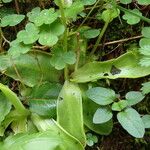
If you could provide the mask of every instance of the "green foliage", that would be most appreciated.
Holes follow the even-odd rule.
[[[140,20],[140,16],[142,16],[142,14],[138,9],[129,10],[135,14],[139,15],[138,16],[134,15],[129,12],[125,12],[124,16],[123,14],[123,19],[127,21],[128,24],[133,25],[139,23],[141,19]]]
[[[92,100],[96,103],[102,105],[107,105],[113,102],[114,99],[115,101],[116,96],[114,91],[110,89],[99,87],[95,87],[90,89],[86,92],[87,97]]]
[[[132,2],[132,0],[120,0],[120,2],[124,4],[128,4]]]
[[[1,126],[1,122],[5,119],[5,116],[9,113],[11,108],[11,104],[7,99],[1,91],[0,94],[0,124]]]
[[[131,91],[127,93],[126,96],[125,96],[129,106],[135,105],[136,104],[140,102],[144,99],[144,95],[140,92],[135,91]]]
[[[129,78],[136,78],[145,77],[143,81],[148,81],[146,77],[150,74],[150,29],[148,25],[150,20],[144,16],[150,0],[137,0],[134,6],[135,2],[130,0],[122,0],[118,1],[106,0],[102,1],[98,0],[55,0],[50,3],[43,1],[36,2],[43,8],[37,7],[33,8],[35,3],[29,6],[30,12],[25,8],[27,1],[15,1],[12,10],[12,3],[8,4],[12,0],[1,0],[0,5],[1,9],[0,14],[1,19],[0,30],[0,66],[1,78],[0,82],[7,84],[11,89],[0,83],[0,136],[2,136],[0,144],[0,149],[5,150],[11,149],[14,150],[38,150],[42,149],[49,150],[84,150],[86,145],[92,146],[98,142],[98,138],[93,132],[102,135],[107,135],[111,133],[113,126],[119,123],[132,137],[141,138],[145,135],[145,128],[150,128],[150,115],[145,113],[150,111],[147,107],[147,102],[148,98],[145,94],[150,93],[150,84],[147,82],[142,84],[141,92],[137,91],[132,91],[131,89],[138,89],[139,86],[135,87],[131,83],[127,89],[125,85],[119,86],[121,79],[113,82],[108,79]],[[143,37],[139,40],[139,47],[127,48],[129,44],[121,44],[124,49],[118,52],[113,52],[117,49],[111,44],[117,42],[120,49],[120,40],[111,42],[110,36],[116,39],[116,34],[112,35],[107,28],[114,30],[114,25],[118,25],[118,19],[120,23],[120,11],[124,12],[123,18],[131,26],[140,22],[139,27],[135,27],[139,32],[140,28]],[[139,114],[132,106],[141,102],[144,98],[146,100],[142,106],[142,115]],[[146,27],[140,27],[144,24],[142,21],[147,21]],[[128,36],[128,30],[123,29],[124,34]],[[138,5],[147,5],[142,7],[146,9],[139,9]],[[124,22],[122,22],[121,29],[125,27]],[[137,45],[137,39],[132,43]],[[125,95],[121,95],[130,89]],[[139,105],[135,109],[140,110]],[[123,38],[121,43],[126,42]],[[107,79],[101,81],[98,79]],[[87,135],[84,129],[88,132]],[[131,10],[126,8],[133,8]]]
[[[144,135],[145,129],[142,119],[141,120],[140,116],[137,111],[131,108],[128,108],[124,110],[125,111],[120,112],[117,114],[117,118],[119,122],[126,131],[127,129],[127,132],[133,136],[138,138],[142,138]]]
[[[82,102],[82,98],[80,88],[75,84],[68,81],[66,81],[59,95],[57,102],[57,120],[60,125],[69,133],[81,142],[84,147],[86,142],[85,135],[83,125]]]
[[[142,120],[144,124],[145,128],[150,128],[150,115],[144,115],[142,118]]]
[[[115,102],[112,104],[112,108],[110,108],[114,111],[121,111],[128,106],[128,102],[125,100],[120,100],[119,102]]]
[[[20,23],[25,17],[24,15],[12,14],[10,15],[8,15],[2,18],[1,21],[0,26],[3,27],[10,26],[14,26]]]
[[[114,79],[121,78],[137,78],[149,75],[150,73],[150,69],[149,69],[146,67],[141,66],[138,64],[140,60],[140,56],[137,52],[131,51],[123,55],[122,55],[116,59],[113,59],[108,61],[98,62],[90,62],[86,64],[82,67],[76,71],[72,74],[72,81],[79,83],[84,83],[86,82],[93,81],[104,78]]]
[[[142,84],[142,88],[141,89],[143,94],[147,94],[150,93],[150,82],[146,82]]]
[[[97,109],[93,117],[93,123],[95,124],[99,124],[107,122],[111,119],[113,115],[111,109],[108,107],[101,107]]]
[[[96,142],[97,144],[98,140],[97,136],[94,135],[90,133],[87,133],[86,136],[87,141],[86,142],[88,146],[93,146]]]

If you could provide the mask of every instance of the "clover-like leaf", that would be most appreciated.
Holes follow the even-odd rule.
[[[142,38],[139,43],[140,47],[144,47],[148,45],[150,45],[150,38]]]
[[[100,31],[97,29],[87,29],[89,30],[85,30],[83,33],[83,36],[87,39],[91,39],[97,37],[99,35]]]
[[[15,40],[11,42],[10,47],[8,51],[8,54],[14,58],[20,56],[22,54],[24,54],[31,50],[32,46],[31,44],[26,45],[23,43],[17,40]]]
[[[122,110],[128,106],[128,102],[126,100],[122,100],[118,102],[114,102],[112,105],[112,110],[115,111],[121,111]]]
[[[149,5],[150,4],[150,0],[137,0],[138,2],[138,4],[143,5]]]
[[[142,84],[142,88],[141,89],[143,94],[147,94],[150,93],[150,82],[146,82]]]
[[[76,60],[76,56],[74,52],[71,51],[67,52],[65,52],[64,54],[63,49],[57,48],[53,50],[54,55],[53,56],[50,61],[52,66],[54,66],[57,70],[61,70],[61,69],[65,68],[66,64],[74,64]]]
[[[40,28],[39,43],[42,45],[52,46],[56,44],[58,40],[58,36],[62,35],[65,29],[64,25],[63,25],[58,21],[56,21],[50,25],[42,25]]]
[[[144,95],[140,92],[136,91],[131,91],[127,93],[126,96],[125,96],[129,106],[135,105],[136,104],[140,102],[144,99]]]
[[[38,35],[39,31],[38,28],[32,23],[28,23],[25,28],[25,30],[20,31],[17,35],[17,37],[19,40],[25,44],[31,44],[37,41],[39,37],[39,33]]]
[[[36,7],[32,9],[32,11],[27,13],[27,18],[28,16],[29,21],[34,23],[35,21],[39,16],[41,11],[40,7]]]
[[[150,27],[143,27],[142,30],[142,35],[147,38],[150,38]]]
[[[34,21],[35,25],[40,26],[44,24],[50,24],[54,22],[58,17],[58,13],[56,12],[54,12],[56,11],[52,8],[49,9],[45,9],[41,11],[38,17],[36,17]]]
[[[120,14],[120,10],[115,8],[111,8],[113,9],[108,9],[103,11],[101,17],[102,18],[104,22],[110,22]]]
[[[133,12],[134,14],[131,14],[133,13],[127,12],[125,12],[124,16],[123,14],[123,19],[127,21],[128,24],[132,25],[136,24],[140,22],[140,17],[137,17],[139,16],[143,16],[142,15],[142,14],[138,9],[134,9],[129,11]],[[134,15],[135,13],[136,14],[139,15],[137,16],[136,15]]]
[[[10,26],[14,26],[20,23],[25,17],[24,15],[13,14],[9,14],[11,15],[8,15],[4,17],[1,19],[1,23],[0,26],[3,27]]]
[[[101,124],[107,122],[111,119],[113,115],[111,109],[108,107],[101,107],[97,109],[93,117],[93,123],[97,124]]]
[[[139,51],[141,54],[148,56],[150,56],[150,43],[149,45],[145,45],[140,48]]]
[[[96,87],[89,89],[86,93],[87,97],[96,103],[100,105],[107,105],[111,103],[115,100],[116,96],[114,91],[113,90],[101,87]]]
[[[150,67],[150,57],[144,56],[140,59],[140,60],[139,64],[144,67]]]
[[[132,0],[121,0],[119,1],[123,4],[128,4],[132,2]]]

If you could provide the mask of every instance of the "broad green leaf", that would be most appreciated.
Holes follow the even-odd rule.
[[[122,110],[128,106],[128,102],[126,100],[122,100],[118,102],[114,102],[112,105],[112,110],[115,111],[121,111]]]
[[[12,14],[10,15],[8,15],[2,18],[1,21],[0,26],[3,27],[10,26],[14,26],[20,23],[25,17],[24,15]]]
[[[112,120],[109,121],[105,123],[99,124],[94,124],[93,122],[93,118],[94,114],[99,107],[100,106],[87,98],[83,98],[83,110],[84,124],[91,130],[97,133],[97,134],[104,135],[108,135],[110,134],[112,130],[113,124]]]
[[[13,105],[20,115],[24,115],[24,116],[28,115],[29,111],[28,113],[28,109],[27,111],[24,106],[19,99],[16,94],[12,91],[6,86],[0,83],[0,89],[5,96],[11,103],[12,105],[13,103]]]
[[[97,1],[95,0],[82,0],[85,6],[86,5],[92,5]]]
[[[142,120],[144,124],[145,128],[150,128],[150,115],[144,115],[142,118]]]
[[[133,136],[137,138],[141,138],[143,137],[145,132],[145,128],[142,120],[140,117],[139,113],[134,109],[132,108],[127,108],[127,109],[123,111],[118,113],[117,116],[117,118],[119,122],[126,131]]]
[[[133,12],[134,14],[131,14],[133,13],[127,12],[125,12],[124,16],[123,14],[123,19],[127,21],[128,24],[132,25],[136,24],[140,22],[140,17],[139,17],[135,15],[133,15],[135,14],[140,15],[138,16],[142,16],[142,14],[138,9],[134,9],[129,11]]]
[[[150,45],[150,38],[142,38],[139,43],[140,47],[142,47]]]
[[[136,91],[131,91],[127,93],[126,96],[125,96],[129,106],[135,105],[136,104],[140,102],[144,99],[144,95],[140,92]]]
[[[138,2],[138,4],[143,5],[149,5],[150,4],[150,0],[137,0]]]
[[[70,7],[65,9],[65,14],[66,18],[76,20],[78,14],[82,12],[84,10],[84,6],[83,2],[79,1],[77,1],[73,3]]]
[[[94,38],[98,36],[100,32],[98,29],[88,29],[90,30],[86,30],[83,32],[83,36],[87,39],[91,39]]]
[[[89,89],[86,93],[87,97],[96,103],[100,105],[107,105],[112,103],[116,98],[115,92],[113,90],[101,87],[96,87]]]
[[[39,37],[39,29],[32,23],[28,23],[25,28],[25,30],[21,30],[17,35],[17,39],[18,39],[25,44],[31,44],[37,41]]]
[[[62,128],[57,124],[52,122],[49,126],[49,129],[45,131],[37,133],[31,134],[18,134],[14,136],[11,136],[5,139],[3,143],[1,148],[4,150],[9,150],[7,149],[16,150],[42,150],[40,149],[47,150],[64,150],[68,149],[73,150],[83,150],[83,148],[81,144],[73,137],[70,135]],[[42,120],[40,121],[44,123],[44,120]]]
[[[12,1],[13,0],[2,0],[4,3],[8,3]]]
[[[80,89],[77,84],[72,83],[68,81],[66,81],[61,91],[57,101],[57,120],[60,125],[69,133],[76,138],[81,142],[84,147],[86,142],[86,141],[83,124],[83,117],[82,102],[82,98]]]
[[[21,57],[13,58],[13,59],[11,58],[7,55],[1,55],[0,58],[0,71],[9,76],[15,79],[20,81],[28,86],[32,87],[45,81],[55,82],[59,82],[59,79],[61,75],[61,72],[56,70],[51,66],[50,61],[51,56],[46,53],[44,53],[40,51],[30,51],[32,52],[19,56]],[[17,74],[15,69],[15,68],[17,69]]]
[[[104,22],[110,22],[115,18],[118,16],[119,16],[120,12],[120,10],[116,8],[112,9],[108,9],[103,11],[101,17],[102,18]]]
[[[150,82],[146,82],[142,84],[142,88],[141,89],[143,94],[147,94],[150,93]]]
[[[76,56],[74,52],[73,51],[65,52],[64,52],[62,47],[57,47],[53,49],[53,55],[50,61],[51,65],[55,67],[57,70],[62,70],[60,69],[66,68],[64,67],[68,64],[74,64],[76,60]]]
[[[10,47],[8,51],[8,55],[12,56],[12,58],[18,57],[22,54],[24,54],[31,50],[32,46],[31,44],[26,45],[26,44],[23,43],[18,40],[15,40],[11,42]]]
[[[108,122],[111,118],[112,119],[113,114],[112,113],[111,109],[108,107],[101,107],[97,109],[93,117],[93,123],[96,124],[100,124]]]
[[[82,67],[72,74],[72,81],[76,82],[81,83],[98,80],[99,79],[107,78],[111,79],[124,78],[137,78],[146,76],[150,74],[150,68],[148,67],[144,67],[140,65],[139,66],[140,57],[142,57],[138,53],[130,51],[131,52],[128,52],[115,59],[110,60],[102,62],[91,62],[86,64]]]
[[[142,35],[147,38],[150,38],[150,27],[143,27],[142,30]]]
[[[61,87],[61,85],[57,84],[45,83],[39,86],[34,86],[30,93],[29,97],[25,98],[29,101],[29,104],[31,112],[37,113],[38,115],[47,117],[52,118],[52,117],[55,118],[56,116],[56,101],[60,91]]]
[[[132,0],[121,0],[119,1],[123,4],[128,4],[132,2]]]
[[[11,103],[10,103],[2,92],[0,92],[0,124],[1,126],[1,122],[5,119],[5,117],[10,111],[11,107]]]

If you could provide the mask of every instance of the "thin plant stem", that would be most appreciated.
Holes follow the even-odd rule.
[[[83,20],[78,29],[83,25],[90,15],[96,7],[101,0],[98,0],[94,5],[87,15],[85,19]]]
[[[63,44],[64,48],[64,51],[67,52],[67,48],[68,49],[67,47],[68,43],[67,39],[68,41],[67,37],[68,39],[68,33],[67,24],[67,20],[65,15],[63,6],[62,1],[63,0],[60,0],[59,3],[59,5],[61,16],[62,21],[65,27],[64,36]],[[69,76],[68,78],[68,67],[66,64],[66,67],[64,69],[64,76],[65,80],[68,80]]]
[[[105,22],[105,23],[102,30],[101,31],[95,44],[91,52],[91,54],[92,56],[95,52],[97,48],[98,47],[101,40],[109,24],[109,20],[108,22]]]

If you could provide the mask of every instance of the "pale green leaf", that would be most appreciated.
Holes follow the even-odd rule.
[[[115,111],[120,111],[127,107],[128,106],[128,102],[125,100],[121,100],[118,102],[114,102],[112,105],[112,110]]]
[[[13,0],[2,0],[4,3],[8,3],[12,1]]]
[[[150,45],[150,38],[142,38],[142,40],[141,38],[139,43],[140,47],[144,47]]]
[[[143,94],[147,94],[150,93],[150,82],[146,82],[142,84],[142,88],[141,89]]]
[[[1,122],[5,119],[5,116],[9,113],[11,108],[11,104],[2,92],[0,92],[0,124],[1,126]]]
[[[117,116],[117,118],[119,122],[126,131],[133,136],[137,138],[141,138],[143,137],[145,132],[145,128],[142,120],[140,117],[139,113],[134,109],[132,108],[127,108],[127,109],[123,111],[118,113]]]
[[[91,39],[94,38],[98,36],[100,32],[98,29],[88,29],[90,30],[86,30],[83,32],[83,36],[87,39]]]
[[[20,23],[25,17],[24,15],[12,14],[10,15],[8,15],[4,17],[1,19],[1,23],[0,26],[3,27],[10,26],[14,26]]]
[[[138,4],[143,5],[149,5],[150,4],[150,0],[137,0],[138,2]]]
[[[135,14],[140,15],[138,16],[142,16],[142,14],[138,9],[134,9],[129,11],[133,12],[134,14],[131,14],[133,13],[127,12],[125,12],[124,16],[123,14],[123,19],[127,21],[128,24],[132,25],[136,24],[140,22],[140,17],[139,17],[135,15],[133,15]]]
[[[20,30],[22,31],[18,32],[17,37],[19,40],[25,44],[31,44],[37,41],[39,37],[39,31],[37,27],[32,23],[28,23],[25,28],[25,30]]]
[[[150,68],[141,66],[139,63],[141,56],[141,55],[135,52],[130,51],[115,59],[113,59],[108,61],[98,62],[91,62],[86,64],[82,67],[80,68],[72,74],[72,81],[77,82],[83,83],[85,82],[94,81],[100,79],[107,78],[111,79],[124,78],[137,78],[146,76],[150,74]]]
[[[150,115],[144,115],[142,118],[142,120],[144,124],[145,128],[150,128]]]
[[[132,2],[132,0],[121,0],[119,1],[123,4],[128,4]]]
[[[82,0],[85,6],[86,5],[92,5],[97,1],[95,0]]]
[[[141,59],[139,64],[143,67],[145,67],[149,68],[150,66],[150,57],[145,56],[144,55]]]
[[[150,56],[150,43],[149,45],[145,45],[140,48],[139,51],[141,54],[148,56]]]
[[[142,35],[147,38],[150,38],[150,27],[143,27],[142,30]]]
[[[57,102],[57,122],[69,133],[76,138],[81,142],[84,147],[86,142],[86,141],[84,129],[83,122],[83,118],[82,101],[82,97],[80,89],[77,84],[69,82],[70,81],[65,81],[64,85],[59,95]]]
[[[140,92],[136,91],[131,91],[129,92],[125,95],[125,96],[129,106],[135,105],[136,104],[140,102],[144,99],[144,95]]]
[[[7,149],[16,150],[42,150],[40,149],[47,150],[67,150],[65,149],[72,150],[82,150],[84,149],[80,143],[73,137],[70,135],[62,128],[56,123],[51,122],[49,121],[49,129],[46,130],[46,131],[30,134],[18,134],[14,136],[10,136],[4,140],[4,141],[1,147],[4,150],[9,150]],[[44,125],[44,120],[39,121],[42,122]]]
[[[93,117],[93,123],[96,124],[101,124],[107,122],[111,119],[113,115],[111,109],[108,107],[101,107],[97,109]]]
[[[113,90],[101,87],[96,87],[89,89],[86,93],[87,97],[96,103],[100,105],[107,105],[113,102],[116,98],[115,92]]]

